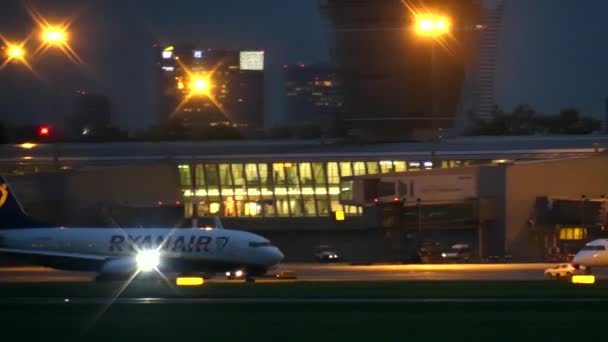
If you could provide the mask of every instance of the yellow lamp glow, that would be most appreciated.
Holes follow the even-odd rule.
[[[416,33],[421,36],[431,36],[436,37],[445,34],[449,33],[450,29],[450,20],[448,17],[439,15],[431,14],[425,14],[416,16]]]
[[[67,38],[66,32],[63,29],[50,27],[43,31],[42,37],[44,41],[50,44],[61,44],[66,42]]]

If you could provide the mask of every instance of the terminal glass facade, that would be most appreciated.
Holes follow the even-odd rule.
[[[381,174],[429,169],[434,166],[428,161],[413,161],[377,160],[375,161],[326,161],[243,163],[201,163],[178,165],[178,172],[186,210],[186,216],[193,215],[193,201],[197,202],[199,215],[209,214],[213,215],[237,217],[328,217],[337,211],[342,211],[349,216],[361,215],[362,207],[344,205],[340,204],[340,193],[352,190],[341,186],[340,177]],[[445,161],[436,167],[456,167],[470,164],[466,161]]]

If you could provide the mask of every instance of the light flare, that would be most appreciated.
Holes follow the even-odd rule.
[[[212,67],[213,68],[204,75],[194,73],[192,70],[179,59],[175,60],[186,74],[190,82],[190,92],[185,95],[181,102],[180,102],[169,116],[170,120],[195,96],[205,95],[213,104],[229,121],[233,121],[232,116],[216,99],[211,91],[213,85],[210,81],[217,70],[222,64],[221,61]],[[184,89],[179,86],[180,81],[178,84],[178,89]]]
[[[57,48],[73,63],[79,65],[85,64],[82,60],[69,44],[69,28],[78,15],[74,15],[66,20],[58,24],[50,24],[40,13],[30,6],[26,6],[27,11],[32,19],[37,25],[40,32],[40,38],[42,42],[36,50],[34,55],[45,53],[49,48],[53,47]]]

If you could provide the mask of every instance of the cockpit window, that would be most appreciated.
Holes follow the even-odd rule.
[[[249,242],[249,246],[252,247],[256,248],[258,247],[271,246],[271,242],[267,241],[265,242]]]
[[[594,245],[590,246],[586,246],[582,248],[582,251],[601,251],[605,250],[605,246],[601,245]]]

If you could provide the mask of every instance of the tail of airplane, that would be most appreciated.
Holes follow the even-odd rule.
[[[0,176],[0,229],[6,229],[27,227],[31,227],[36,225],[29,215],[24,210],[22,206],[12,192],[4,177]]]

